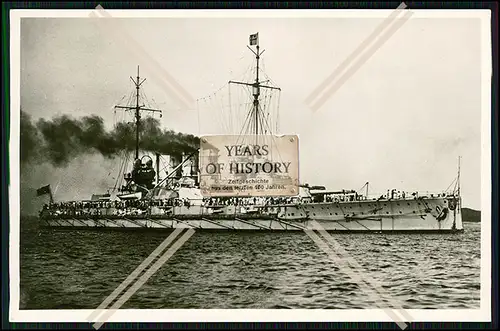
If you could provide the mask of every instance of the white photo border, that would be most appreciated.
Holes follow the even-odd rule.
[[[93,10],[52,10],[12,9],[10,13],[10,135],[9,157],[10,167],[9,208],[10,216],[9,253],[10,305],[9,316],[10,322],[81,322],[88,323],[87,318],[94,310],[19,310],[20,296],[20,168],[19,164],[20,104],[20,27],[21,19],[38,17],[51,18],[89,18]],[[477,18],[481,20],[482,83],[481,102],[482,145],[481,164],[481,284],[480,295],[481,301],[479,309],[407,309],[414,318],[413,322],[491,322],[491,317],[491,195],[492,190],[491,165],[491,81],[492,77],[491,10],[414,10],[414,18]],[[382,309],[339,309],[295,309],[291,310],[257,309],[196,309],[194,314],[192,309],[119,309],[107,322],[311,322],[394,322]],[[107,10],[113,17],[128,18],[146,17],[150,18],[185,17],[260,17],[358,17],[385,18],[394,10],[191,10]]]

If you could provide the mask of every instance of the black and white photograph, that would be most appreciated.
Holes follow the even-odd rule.
[[[11,10],[11,70],[10,320],[18,322],[86,322],[98,329],[107,322],[364,321],[396,322],[403,330],[413,321],[490,321],[491,135],[491,16],[489,10],[414,10],[403,4],[391,10],[112,10],[99,6],[92,10]]]

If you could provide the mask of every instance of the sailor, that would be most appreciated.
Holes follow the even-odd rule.
[[[144,186],[149,189],[152,189],[154,186],[153,182],[155,178],[156,174],[153,168],[152,161],[153,160],[148,160],[144,169],[143,168],[142,177]]]
[[[143,185],[139,182],[141,182],[141,172],[142,164],[140,159],[137,159],[134,161],[132,173],[131,177],[135,184],[139,185]]]
[[[391,200],[394,199],[394,194],[395,196],[396,189],[392,189],[391,192]]]

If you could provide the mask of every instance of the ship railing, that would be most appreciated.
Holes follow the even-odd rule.
[[[372,193],[368,195],[360,194],[345,194],[337,192],[316,192],[311,195],[311,203],[321,203],[330,202],[334,203],[355,202],[363,201],[390,200],[410,200],[422,198],[440,198],[457,196],[456,192],[438,191],[416,191],[386,190],[388,191],[377,193]]]
[[[281,203],[270,203],[262,200],[255,204],[249,200],[248,203],[239,201],[229,202],[222,204],[218,203],[212,204],[203,199],[176,199],[174,200],[126,201],[111,202],[105,203],[90,202],[86,203],[76,202],[58,202],[45,206],[42,210],[44,215],[50,215],[53,217],[81,217],[112,216],[121,216],[142,215],[150,213],[153,208],[163,209],[165,213],[172,208],[179,207],[185,207],[189,208],[197,206],[202,208],[202,210],[207,210],[211,208],[230,207],[240,207],[253,209],[257,209],[275,206]]]
[[[227,199],[216,199],[207,201],[207,198],[195,199],[187,199],[177,198],[173,200],[165,199],[161,199],[162,203],[157,204],[153,201],[148,203],[139,201],[134,202],[112,201],[76,201],[58,202],[52,203],[43,207],[42,212],[45,215],[49,214],[56,217],[79,216],[86,216],[90,217],[97,216],[126,215],[139,215],[150,212],[152,207],[156,207],[160,209],[169,209],[173,207],[185,207],[198,206],[202,208],[202,213],[209,209],[231,207],[239,207],[257,209],[272,207],[283,207],[301,204],[333,202],[352,202],[348,200],[341,201],[325,199],[324,201],[316,201],[297,197],[289,198],[270,199],[264,198],[253,204],[253,199],[246,197],[240,197],[234,200],[234,196],[232,202],[219,203],[223,201],[227,201]],[[358,196],[361,198],[353,201],[378,200],[386,201],[391,200],[410,200],[424,198],[457,197],[457,194],[453,192],[435,191],[416,191],[414,192],[405,192],[405,195],[400,194],[396,194],[392,197],[387,198],[387,192],[378,194],[374,192],[368,196]],[[177,201],[177,203],[169,203],[168,201]],[[213,201],[220,201],[214,204]]]
[[[389,189],[388,191],[376,193],[371,193],[367,196],[366,196],[368,200],[377,200],[381,198],[384,200],[411,200],[421,198],[429,198],[452,197],[457,197],[456,192],[436,191],[402,191],[396,192],[392,195]]]

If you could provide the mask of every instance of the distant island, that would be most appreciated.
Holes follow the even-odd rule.
[[[480,211],[468,208],[462,208],[462,221],[465,222],[480,222],[481,220],[481,213]]]

